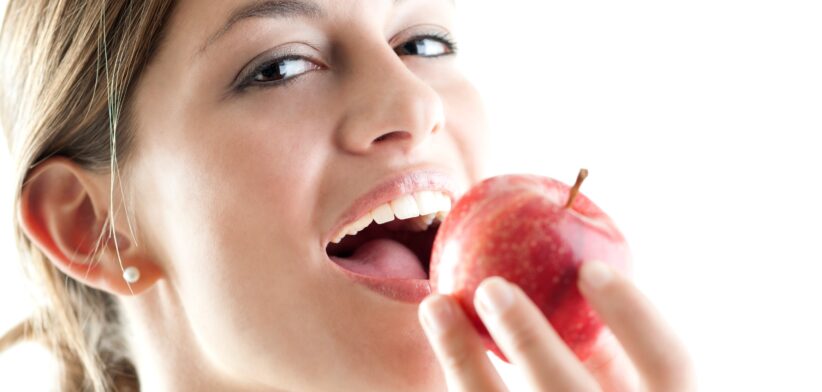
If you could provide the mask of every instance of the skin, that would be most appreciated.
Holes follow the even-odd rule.
[[[354,200],[387,176],[409,169],[439,169],[466,186],[481,179],[486,125],[478,95],[460,71],[454,56],[398,55],[395,49],[422,33],[450,33],[456,38],[453,3],[446,0],[354,0],[314,1],[322,16],[279,18],[257,17],[241,20],[215,39],[232,12],[247,1],[213,1],[205,8],[200,1],[180,1],[169,22],[161,49],[141,76],[131,104],[135,142],[127,165],[122,170],[123,192],[114,192],[114,209],[109,210],[109,176],[86,171],[65,158],[53,158],[34,168],[24,189],[19,215],[25,232],[59,269],[85,284],[115,294],[120,301],[143,390],[259,391],[266,390],[446,390],[479,390],[464,386],[483,380],[500,385],[476,344],[476,335],[456,318],[448,335],[426,334],[416,318],[430,308],[392,301],[348,280],[328,264],[322,239]],[[273,51],[308,57],[310,61],[290,64],[306,71],[282,86],[233,88],[236,76],[260,55]],[[539,340],[542,359],[556,355],[575,370],[565,378],[578,378],[592,386],[590,373],[554,343],[548,346]],[[109,213],[115,213],[116,241],[95,254],[93,244]],[[128,286],[121,278],[124,266],[139,267],[142,279]],[[546,334],[551,328],[532,313],[526,321]],[[655,319],[635,322],[651,332],[660,331]],[[535,364],[527,354],[508,356],[520,365]],[[424,303],[448,303],[448,298],[433,296]],[[645,306],[629,295],[624,306]],[[548,389],[552,380],[534,380],[534,384]],[[518,298],[516,307],[527,306],[527,299]]]

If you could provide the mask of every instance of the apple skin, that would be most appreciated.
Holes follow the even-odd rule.
[[[584,261],[599,260],[628,274],[630,266],[630,251],[622,235],[605,213],[581,193],[577,194],[570,208],[566,208],[571,187],[551,178],[524,174],[513,174],[489,178],[471,188],[454,206],[440,227],[433,246],[430,271],[432,291],[454,297],[477,329],[486,347],[503,360],[507,360],[484,327],[473,306],[474,291],[486,277],[500,276],[520,287],[540,309],[560,336],[580,360],[588,359],[603,325],[577,288],[578,270]]]

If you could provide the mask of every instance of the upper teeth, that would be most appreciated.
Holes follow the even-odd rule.
[[[410,194],[402,195],[386,203],[380,205],[344,227],[336,234],[332,242],[338,243],[347,235],[355,235],[373,222],[383,224],[397,219],[401,220],[420,217],[414,224],[421,230],[426,230],[435,218],[442,220],[451,208],[451,200],[446,194],[436,191],[423,191]]]

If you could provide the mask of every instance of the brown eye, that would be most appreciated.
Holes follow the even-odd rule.
[[[288,57],[277,59],[261,67],[253,74],[253,83],[274,83],[286,80],[312,70],[319,69],[318,65],[306,59],[299,57]]]
[[[409,55],[425,57],[436,57],[455,53],[455,44],[443,37],[429,36],[424,36],[422,37],[417,37],[396,47],[395,51],[398,55],[403,56]]]

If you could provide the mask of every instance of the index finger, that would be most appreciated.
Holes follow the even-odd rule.
[[[478,334],[459,306],[449,296],[433,294],[423,300],[419,308],[419,317],[437,358],[444,372],[449,392],[501,392],[507,390],[504,384],[486,355],[486,351]]]

